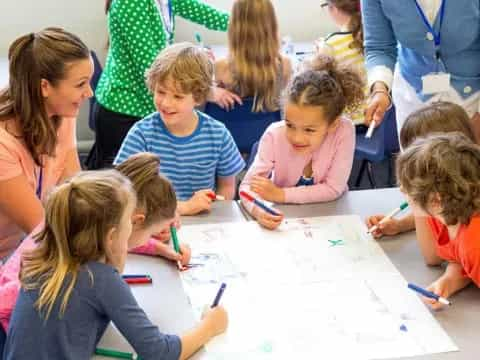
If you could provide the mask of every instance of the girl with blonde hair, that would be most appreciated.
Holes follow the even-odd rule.
[[[228,32],[228,54],[226,58],[220,59],[215,63],[215,77],[218,84],[237,94],[241,97],[254,97],[254,103],[252,111],[256,112],[267,111],[277,111],[280,107],[279,101],[281,91],[287,84],[292,71],[290,60],[280,54],[280,44],[277,20],[273,5],[270,0],[238,0],[233,3]]]
[[[210,308],[198,326],[181,336],[162,334],[139,306],[129,288],[120,275],[123,271],[132,230],[132,221],[135,215],[136,197],[130,181],[115,170],[84,172],[56,188],[49,197],[46,207],[46,218],[44,228],[36,238],[38,245],[33,251],[24,254],[20,277],[22,286],[12,317],[4,353],[5,359],[38,359],[67,358],[86,359],[92,356],[99,341],[110,321],[118,328],[142,359],[184,359],[190,356],[212,337],[224,331],[227,325],[226,311],[220,307]]]
[[[149,153],[138,153],[117,166],[117,170],[131,181],[133,188],[137,195],[136,208],[132,217],[132,232],[128,241],[128,248],[134,253],[161,256],[174,261],[179,261],[184,265],[189,264],[191,251],[185,243],[180,244],[181,254],[176,253],[168,242],[170,235],[169,229],[171,225],[178,227],[179,223],[176,216],[177,201],[175,192],[170,182],[159,173],[159,159],[156,155]],[[40,225],[32,234],[23,240],[21,244],[0,270],[0,331],[3,329],[7,331],[11,317],[21,286],[19,278],[22,254],[35,248],[36,244],[34,240],[41,227]]]

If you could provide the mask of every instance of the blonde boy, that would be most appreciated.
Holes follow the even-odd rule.
[[[126,137],[113,164],[119,164],[133,154],[141,152],[152,152],[160,157],[160,170],[172,183],[179,199],[178,210],[182,215],[191,215],[210,209],[213,193],[220,195],[231,200],[235,194],[235,176],[244,168],[244,162],[231,135],[224,125],[199,111],[195,110],[196,106],[202,104],[210,93],[213,81],[213,66],[204,51],[188,43],[178,43],[164,49],[158,56],[146,74],[147,85],[154,95],[154,101],[157,111],[135,124]]]

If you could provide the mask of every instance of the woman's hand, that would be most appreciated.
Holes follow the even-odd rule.
[[[375,122],[375,126],[378,126],[382,121],[385,115],[386,111],[390,108],[391,104],[391,100],[387,86],[382,82],[376,82],[372,87],[371,95],[367,101],[367,107],[365,113],[365,122],[368,126],[373,120]]]

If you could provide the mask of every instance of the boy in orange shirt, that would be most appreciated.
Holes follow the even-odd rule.
[[[448,263],[444,274],[426,289],[446,298],[467,286],[472,281],[480,287],[480,147],[459,133],[437,135],[418,139],[401,154],[397,162],[397,174],[402,192],[404,192],[414,215],[418,242],[426,263],[430,265],[440,265],[445,259]],[[443,305],[434,300],[425,299],[435,310]]]

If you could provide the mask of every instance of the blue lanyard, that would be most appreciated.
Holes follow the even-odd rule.
[[[435,48],[435,56],[438,61],[440,57],[441,30],[442,26],[444,17],[446,0],[442,0],[440,11],[440,16],[438,34],[428,20],[425,14],[419,4],[417,0],[414,0],[416,6],[420,16],[425,25],[430,33],[432,34],[434,42]]]
[[[39,175],[36,192],[36,196],[40,199],[41,199],[42,191],[43,173],[43,168],[41,165]]]
[[[164,25],[169,37],[168,41],[170,42],[173,37],[173,14],[171,1],[167,1],[168,16],[167,20],[166,16],[162,16]],[[159,4],[161,9],[162,15],[163,13],[163,6],[160,2]],[[161,0],[156,0],[159,1]]]

